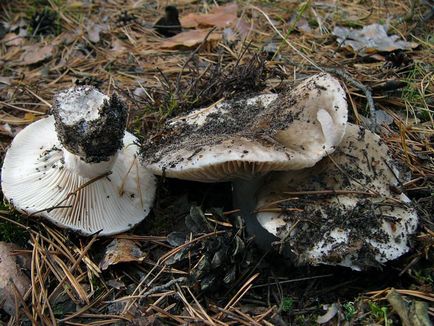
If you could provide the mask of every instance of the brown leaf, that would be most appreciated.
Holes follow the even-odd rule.
[[[111,51],[115,53],[116,54],[120,54],[124,53],[127,49],[124,43],[118,39],[116,37],[111,43],[111,47],[112,45]]]
[[[87,32],[89,41],[93,43],[98,43],[100,40],[100,33],[102,32],[106,32],[109,28],[110,27],[106,24],[95,24],[91,23],[87,28]]]
[[[27,290],[32,286],[30,280],[23,271],[23,268],[29,268],[28,264],[29,260],[19,258],[25,258],[21,256],[14,256],[12,251],[20,249],[16,245],[4,242],[0,242],[0,291],[1,295],[0,302],[0,308],[7,312],[8,314],[13,315],[15,314],[15,293],[12,284],[14,284],[21,295],[24,295]]]
[[[114,239],[106,248],[105,254],[99,265],[102,270],[106,270],[109,266],[114,265],[121,263],[128,262],[139,262],[146,258],[146,254],[141,251],[134,241],[125,239]]]
[[[207,30],[190,30],[192,31],[182,32],[173,37],[167,39],[160,43],[160,47],[164,49],[172,49],[178,47],[193,47],[203,42],[209,31]],[[211,33],[208,37],[207,41],[217,41],[221,39],[221,35],[217,33]]]
[[[21,45],[24,41],[24,38],[14,33],[7,33],[3,38],[3,40],[2,40],[6,46],[17,46]]]
[[[214,26],[217,27],[226,27],[232,24],[237,18],[237,12],[238,6],[235,2],[227,5],[217,7],[211,10],[209,14],[202,14],[192,13],[185,16],[180,19],[182,27],[187,28],[193,28],[201,26],[206,27]]]
[[[20,65],[29,65],[41,62],[52,57],[54,48],[52,45],[41,46],[37,44],[32,45],[23,47],[25,51],[21,59]]]

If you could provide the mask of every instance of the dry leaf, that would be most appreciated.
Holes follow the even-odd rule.
[[[87,32],[89,41],[93,43],[98,43],[100,40],[100,33],[103,32],[107,31],[109,27],[107,24],[96,24],[90,23],[90,24],[87,28]]]
[[[235,2],[227,5],[217,7],[211,10],[209,14],[202,14],[192,13],[185,16],[180,19],[182,27],[187,28],[194,28],[200,26],[211,27],[209,26],[221,27],[223,28],[228,26],[232,23],[237,19],[237,12],[238,6]]]
[[[11,79],[10,77],[6,77],[0,76],[0,84],[11,85]]]
[[[17,46],[21,45],[24,41],[24,38],[14,33],[7,33],[3,38],[3,40],[2,40],[6,46]]]
[[[23,47],[25,51],[21,59],[20,65],[29,65],[37,63],[43,61],[52,57],[54,48],[52,45],[43,46],[37,45],[39,44],[36,44],[32,45]]]
[[[115,52],[117,54],[121,54],[127,50],[124,43],[118,39],[116,37],[111,43],[112,49],[111,47],[112,52]]]
[[[176,35],[161,42],[160,48],[167,49],[172,49],[178,47],[193,47],[203,42],[209,31],[207,30],[190,30],[192,31],[182,32]],[[221,35],[217,33],[211,33],[208,37],[207,41],[217,41],[221,39]]]
[[[234,28],[241,37],[242,38],[243,38],[247,37],[253,26],[242,18],[240,18],[236,20],[237,21],[233,24],[234,26]]]
[[[119,264],[117,263],[132,262],[139,262],[146,258],[146,254],[142,252],[140,248],[136,245],[134,241],[125,239],[114,239],[106,248],[104,257],[100,263],[99,266],[102,270],[106,270],[109,266]]]
[[[24,115],[24,119],[30,122],[31,123],[37,120],[37,116],[34,114],[30,112],[26,112]]]
[[[361,30],[353,30],[355,29],[336,26],[333,31],[333,33],[337,38],[337,42],[343,46],[351,47],[355,51],[363,53],[382,52],[391,52],[398,49],[406,50],[418,47],[418,43],[400,40],[398,35],[387,36],[387,29],[384,25],[376,24],[372,24],[362,28]]]
[[[0,242],[0,291],[1,295],[0,302],[0,309],[2,309],[11,315],[15,315],[15,293],[13,285],[17,288],[20,294],[24,295],[27,290],[32,286],[29,278],[23,271],[23,267],[29,269],[29,261],[24,258],[26,257],[12,255],[12,251],[20,249],[16,245],[4,242]]]

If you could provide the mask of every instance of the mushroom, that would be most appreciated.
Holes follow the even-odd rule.
[[[342,139],[347,119],[347,105],[344,91],[338,81],[329,74],[318,74],[305,80],[292,90],[279,95],[267,94],[220,103],[168,121],[160,132],[145,142],[142,147],[142,155],[144,162],[152,172],[158,175],[188,180],[206,182],[218,182],[232,180],[236,178],[248,178],[274,171],[296,170],[312,166],[322,158],[333,151]]]
[[[279,94],[265,94],[223,102],[168,121],[160,132],[152,136],[143,144],[141,153],[144,163],[155,174],[169,177],[202,182],[210,182],[233,181],[233,204],[240,209],[240,214],[245,217],[247,232],[256,237],[257,244],[266,251],[275,237],[263,228],[252,214],[255,207],[254,195],[264,175],[272,171],[296,170],[312,166],[328,154],[333,152],[344,135],[347,118],[347,106],[345,93],[338,80],[328,74],[318,74],[306,79],[293,89]]]
[[[359,270],[372,266],[376,266],[397,258],[409,250],[409,236],[415,232],[418,222],[418,217],[407,196],[399,190],[399,169],[390,156],[388,148],[377,135],[359,126],[348,124],[344,139],[336,151],[313,167],[295,172],[277,173],[270,175],[259,192],[256,213],[257,219],[264,229],[279,239],[279,248],[297,264],[316,264],[339,265]]]
[[[101,235],[108,235],[126,231],[144,219],[148,214],[153,202],[156,185],[155,177],[140,164],[137,154],[136,138],[125,130],[127,115],[127,107],[115,94],[110,98],[91,86],[82,86],[69,89],[56,95],[52,115],[29,125],[16,136],[6,154],[2,170],[2,187],[4,195],[15,208],[26,214],[43,216],[59,226],[69,228],[84,234],[92,234],[97,232]]]

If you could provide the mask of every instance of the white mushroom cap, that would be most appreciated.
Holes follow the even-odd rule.
[[[272,171],[296,170],[312,166],[329,153],[333,152],[343,136],[347,119],[347,105],[344,91],[337,80],[328,74],[319,74],[305,80],[292,91],[278,95],[269,94],[225,102],[211,107],[195,111],[187,115],[170,120],[159,134],[154,135],[143,146],[142,154],[144,162],[155,174],[182,179],[209,182],[225,181],[236,178],[246,178]]]
[[[89,137],[86,130],[78,134],[89,139],[74,139],[68,145],[79,149],[80,157],[67,150],[58,137],[59,127],[52,115],[26,127],[14,139],[5,157],[2,172],[2,187],[4,195],[13,206],[23,213],[39,215],[45,217],[57,225],[78,231],[83,234],[92,234],[101,230],[100,235],[108,235],[126,231],[141,221],[148,215],[154,199],[156,184],[155,177],[140,164],[137,152],[136,138],[128,132],[124,132],[124,125],[116,126],[113,138],[114,148],[107,140],[109,133],[96,133],[95,138]],[[108,121],[101,112],[107,104],[106,97],[95,105],[101,108],[98,115],[90,115],[75,119],[70,126],[81,126],[82,130],[88,127],[91,137],[95,131]],[[63,135],[69,136],[74,133],[66,128]],[[101,152],[97,150],[99,144],[103,144]],[[92,162],[86,162],[90,157]],[[120,135],[120,140],[115,139]]]
[[[298,264],[318,264],[339,265],[358,270],[377,265],[397,258],[409,250],[409,235],[415,232],[418,222],[417,214],[410,204],[410,200],[404,194],[392,191],[398,184],[399,172],[388,153],[388,149],[379,136],[358,126],[349,124],[343,141],[334,154],[320,162],[314,167],[296,172],[274,173],[258,194],[257,217],[260,224],[269,232],[283,240],[283,247]],[[281,211],[272,210],[277,206]]]

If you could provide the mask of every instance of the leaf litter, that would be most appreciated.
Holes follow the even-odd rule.
[[[378,24],[371,24],[362,28],[361,30],[336,26],[333,30],[333,35],[337,36],[337,42],[342,46],[349,47],[356,52],[361,52],[364,54],[375,52],[392,52],[398,50],[410,50],[418,47],[420,45],[415,42],[409,42],[401,40],[399,35],[387,35],[387,26]]]
[[[62,323],[68,324],[189,323],[260,325],[281,324],[315,324],[317,316],[324,315],[321,304],[335,305],[337,312],[328,322],[335,324],[345,316],[354,322],[372,324],[385,322],[375,311],[387,306],[387,318],[398,323],[400,317],[391,310],[386,297],[392,286],[407,300],[428,302],[427,314],[433,315],[432,263],[434,246],[433,217],[433,94],[432,90],[433,48],[427,32],[433,29],[433,22],[423,20],[427,7],[421,2],[412,10],[408,3],[390,1],[387,8],[377,1],[370,10],[364,3],[343,1],[337,9],[325,3],[310,2],[302,11],[299,4],[283,1],[276,4],[260,1],[249,3],[237,2],[238,10],[230,13],[213,4],[189,1],[177,2],[181,20],[190,14],[198,16],[220,13],[221,20],[213,21],[218,15],[208,17],[194,28],[202,34],[191,47],[184,46],[185,40],[163,50],[164,39],[155,33],[152,26],[164,10],[163,4],[95,0],[95,3],[54,1],[2,3],[1,10],[7,33],[0,41],[0,75],[6,83],[0,83],[1,124],[8,135],[2,135],[1,147],[3,155],[16,128],[21,128],[48,111],[53,94],[76,83],[97,84],[103,92],[112,93],[115,89],[126,97],[130,106],[129,130],[144,138],[168,118],[244,93],[261,91],[278,92],[281,87],[288,87],[317,72],[317,68],[305,67],[309,60],[320,68],[343,69],[354,79],[372,89],[377,110],[385,111],[382,136],[396,159],[404,163],[410,180],[400,186],[414,202],[423,223],[414,241],[415,251],[379,270],[356,273],[329,267],[294,268],[275,256],[256,250],[231,204],[230,185],[206,185],[161,179],[160,193],[152,216],[133,231],[116,237],[134,242],[144,254],[144,260],[109,265],[103,272],[98,265],[109,242],[115,239],[84,238],[30,218],[23,225],[17,218],[18,213],[2,208],[0,235],[7,231],[6,224],[24,230],[28,235],[26,248],[32,256],[29,276],[34,275],[30,289],[18,299],[19,311],[13,316],[0,312],[1,319],[47,325]],[[400,35],[389,40],[393,46],[405,39],[420,46],[390,55],[374,48],[378,58],[360,50],[357,57],[340,47],[330,32],[337,26],[362,28],[381,21],[389,17],[390,33]],[[360,123],[369,115],[365,92],[341,77],[347,92],[352,122]],[[46,24],[48,33],[33,33],[32,20],[36,11],[42,13],[45,7],[59,14],[53,26]],[[88,39],[89,21],[95,24],[108,24],[109,28],[99,33],[97,44]],[[243,37],[223,38],[223,32],[237,34],[236,22],[243,20],[246,32]],[[276,55],[267,59],[260,51],[267,42],[273,42]],[[388,89],[374,88],[386,81],[405,86]],[[218,39],[202,44],[211,26]],[[34,50],[35,59],[21,60],[26,50]],[[414,15],[404,22],[401,18],[412,11]],[[194,216],[205,223],[192,222],[191,206]],[[292,302],[292,308],[283,310],[284,302]],[[37,52],[49,44],[53,50]],[[294,31],[293,16],[299,17]]]

